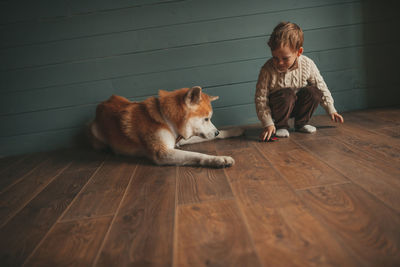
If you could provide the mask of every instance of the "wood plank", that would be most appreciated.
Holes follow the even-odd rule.
[[[20,160],[16,160],[15,164],[10,163],[10,168],[4,169],[0,174],[0,194],[7,190],[9,187],[18,182],[35,169],[39,164],[48,159],[46,153],[38,153],[22,156],[20,156]]]
[[[180,167],[178,173],[178,203],[181,204],[196,203],[206,201],[216,200],[229,198],[233,198],[233,196],[225,175],[223,169],[218,169],[195,167]]]
[[[246,134],[247,130],[245,130],[245,135],[243,136],[236,137],[225,139],[216,140],[216,144],[215,144],[219,155],[224,155],[223,152],[222,151],[229,151],[234,149],[243,148],[247,148],[249,147],[249,143]],[[232,111],[231,116],[233,116],[236,112],[234,114]],[[246,110],[240,110],[243,112]],[[235,125],[233,124],[227,124],[230,125]],[[223,153],[220,153],[218,152],[222,152]]]
[[[345,123],[340,125],[336,124],[335,128],[331,130],[329,136],[333,136],[337,137],[337,139],[349,145],[353,148],[369,154],[369,156],[374,157],[376,161],[383,165],[388,165],[387,168],[395,168],[400,164],[392,164],[400,162],[400,142],[397,138],[385,137],[378,133],[376,133],[374,128],[366,129],[358,123],[353,121],[347,122],[345,116]],[[316,116],[312,121],[313,125],[317,126],[322,124],[323,116]],[[306,137],[300,138],[297,135],[294,140],[308,139]],[[317,130],[317,136],[328,136],[324,133],[320,134]],[[334,126],[334,122],[324,122],[328,125]],[[313,139],[313,135],[307,135],[309,140]]]
[[[188,12],[194,13],[193,11],[205,13],[204,17],[198,17],[205,19],[214,19],[222,17],[249,15],[247,14],[258,13],[262,11],[270,13],[274,13],[288,9],[303,8],[316,6],[314,1],[302,1],[301,3],[288,1],[273,2],[274,3],[257,0],[250,2],[246,5],[239,5],[235,2],[230,2],[225,0],[221,0],[219,5],[213,5],[213,10],[209,10],[204,6],[211,6],[214,2],[206,0],[201,3],[176,3],[177,5],[170,3],[165,3],[171,5],[161,9],[168,14],[154,14],[160,17],[162,15],[167,17],[162,20],[168,19],[170,13],[175,14],[172,12],[181,9],[187,11],[180,14],[184,19]],[[90,13],[102,11],[106,11],[130,8],[136,8],[143,12],[144,11],[143,6],[150,5],[151,10],[159,6],[155,4],[160,4],[164,2],[170,2],[167,0],[135,0],[134,2],[116,1],[111,2],[106,0],[96,1],[96,5],[89,1],[82,1],[74,0],[70,2],[71,13],[75,14]],[[324,0],[323,5],[337,4],[337,0]],[[351,2],[347,0],[340,2],[342,3]],[[141,15],[139,11],[137,15]]]
[[[232,18],[242,15],[267,15],[264,21],[264,25],[268,22],[269,27],[273,27],[282,15],[280,12],[275,13],[270,10],[285,10],[284,15],[297,18],[299,25],[305,28],[309,28],[315,25],[322,27],[351,24],[376,19],[376,17],[384,18],[388,16],[386,9],[378,5],[379,11],[372,18],[362,13],[360,3],[345,3],[341,5],[316,6],[313,0],[295,4],[299,7],[309,7],[296,9],[290,0],[282,4],[270,3],[263,1],[247,5],[237,4],[225,0],[217,6],[210,0],[205,3],[190,2],[173,2],[163,5],[154,5],[95,13],[77,16],[71,16],[49,21],[43,20],[5,26],[0,33],[3,40],[1,47],[10,47],[20,45],[26,45],[61,40],[81,38],[87,36],[103,35],[118,32],[136,31],[142,29],[158,28],[167,25],[192,24],[202,21],[213,20],[219,21],[223,18]],[[337,14],[342,14],[341,19],[337,18]]]
[[[21,180],[10,187],[0,194],[0,227],[3,226],[25,206],[34,197],[38,194],[56,177],[71,163],[72,159],[66,156],[61,152],[61,156],[56,153],[51,153],[49,159],[43,162]]]
[[[212,43],[190,47],[191,46],[164,50],[157,50],[153,52],[124,55],[95,59],[84,61],[79,61],[62,64],[49,65],[43,68],[37,68],[21,69],[8,72],[6,76],[4,72],[0,72],[0,79],[4,82],[3,90],[13,91],[39,88],[100,80],[145,73],[166,71],[176,69],[176,65],[180,68],[189,68],[198,66],[245,60],[255,58],[259,58],[261,54],[264,58],[265,50],[263,38],[260,38],[259,42],[252,40],[235,40],[219,43]],[[43,76],[48,76],[48,80],[43,80]],[[137,62],[144,62],[138,65]],[[58,75],[61,73],[65,75]]]
[[[258,253],[262,262],[266,266],[321,266],[326,265],[339,266],[343,265],[356,266],[360,263],[348,254],[343,245],[336,239],[335,234],[328,231],[322,223],[311,215],[308,210],[290,187],[256,148],[252,147],[247,149],[237,149],[230,152],[237,162],[234,167],[225,169],[235,197],[248,225]]]
[[[0,174],[13,165],[16,164],[22,160],[26,157],[28,156],[26,155],[8,156],[4,156],[0,155]],[[2,177],[1,179],[3,179]]]
[[[357,132],[356,137],[354,133],[351,138],[363,138],[365,131],[370,132],[378,132],[385,127],[396,127],[397,123],[395,122],[398,111],[394,108],[385,108],[381,109],[377,109],[356,111],[346,112],[342,113],[345,121],[344,124],[333,123],[328,115],[316,115],[311,118],[310,124],[315,126],[317,128],[317,132],[313,135],[294,132],[291,132],[291,139],[300,140],[312,140],[319,137],[336,136],[341,136],[341,138],[345,138],[344,134],[349,134],[349,130],[352,129]],[[397,145],[398,141],[395,134],[394,138],[389,138],[386,143],[395,144]],[[372,142],[383,140],[383,138],[376,135],[369,140]],[[365,114],[365,119],[361,118],[360,114]],[[378,119],[376,118],[376,114],[380,114]],[[390,114],[386,118],[386,114]]]
[[[382,160],[386,161],[392,161],[389,163],[393,163],[397,164],[400,163],[400,140],[395,138],[385,137],[372,131],[366,131],[352,126],[348,124],[342,127],[343,134],[338,139],[359,149],[362,150],[370,155]]]
[[[126,157],[110,156],[101,167],[96,174],[79,194],[62,218],[61,221],[73,220],[103,216],[115,213],[119,205],[128,184],[138,165],[138,160],[133,158]]]
[[[387,166],[377,162],[375,158],[371,157],[367,154],[354,149],[335,139],[331,138],[322,138],[318,140],[309,140],[300,142],[296,142],[301,146],[307,148],[310,152],[314,154],[333,168],[337,170],[353,182],[359,185],[367,191],[381,200],[396,211],[400,211],[400,181],[396,178],[400,175],[399,171],[394,168],[389,169]]]
[[[1,95],[0,102],[0,114],[7,114],[16,113],[61,107],[66,107],[72,105],[80,105],[96,103],[102,101],[107,98],[113,93],[121,95],[131,99],[137,101],[138,97],[156,95],[159,89],[172,90],[185,86],[198,85],[202,85],[204,89],[211,85],[214,87],[210,89],[214,92],[219,90],[215,86],[220,85],[238,83],[245,81],[255,81],[254,73],[258,72],[261,65],[265,62],[265,58],[252,60],[205,66],[201,66],[188,69],[182,69],[123,77],[112,79],[112,85],[110,80],[105,80],[67,85],[47,87],[35,90],[8,92]],[[71,96],[78,94],[80,95],[79,100]],[[221,97],[219,101],[212,103],[215,104],[221,102],[224,98]],[[32,97],[40,98],[33,102]]]
[[[22,91],[9,92],[1,94],[0,105],[0,115],[7,115],[51,109],[59,109],[65,107],[97,103],[108,99],[115,91],[110,80],[103,80],[101,81],[97,81],[77,84],[73,84],[53,87],[46,87],[38,90]],[[75,97],[79,94],[79,98]],[[35,102],[31,100],[35,98]]]
[[[63,172],[58,176],[19,212],[4,226],[0,228],[0,260],[3,264],[16,266],[21,265],[66,209],[73,199],[87,182],[98,166],[103,160],[102,156],[99,157],[91,152],[92,156],[81,152],[73,155],[75,155],[75,161]],[[22,190],[30,190],[25,188],[33,184],[29,183],[16,186]],[[22,198],[22,193],[16,190],[14,196]],[[24,191],[25,194],[30,195],[28,191]],[[51,168],[47,164],[45,168]],[[32,191],[36,189],[32,185]],[[49,173],[40,172],[44,175]],[[14,207],[10,205],[9,209]],[[57,165],[56,161],[52,162]]]
[[[372,88],[374,89],[364,88],[360,88],[356,87],[349,90],[344,91],[332,92],[332,96],[335,101],[335,109],[342,111],[350,110],[367,108],[367,107],[372,104],[368,102],[368,93],[370,89],[372,91],[379,90],[374,88],[378,88],[388,90],[393,86],[388,86],[382,87],[385,85],[381,85]]]
[[[258,259],[242,218],[234,200],[222,200],[213,202],[181,206],[178,207],[177,243],[175,254],[175,266],[261,266]]]
[[[7,137],[0,137],[0,153],[6,155],[12,155],[28,153],[36,153],[42,151],[47,151],[62,148],[76,146],[77,144],[77,136],[82,136],[82,132],[83,126],[78,128],[60,129],[52,131],[42,131],[30,134],[24,135],[19,135]]]
[[[373,131],[386,136],[393,138],[400,139],[400,124],[399,126],[383,128],[373,130]]]
[[[285,179],[291,186],[295,190],[324,185],[343,183],[347,183],[351,182],[347,178],[295,143],[289,139],[281,139],[273,143],[253,143],[256,147],[270,163]]]
[[[5,65],[0,66],[0,71],[34,67],[107,57],[137,53],[143,53],[165,49],[172,49],[178,47],[200,45],[206,43],[249,38],[265,35],[266,24],[271,24],[282,15],[268,13],[242,17],[233,17],[209,21],[204,21],[188,24],[175,24],[162,27],[141,29],[134,31],[120,31],[104,35],[89,36],[35,45],[22,46],[0,49],[0,57]],[[366,24],[356,24],[344,26],[330,25],[329,28],[316,29],[311,25],[302,25],[304,30],[307,34],[307,51],[324,50],[364,44],[373,42],[377,32],[384,30],[385,21]],[[299,23],[303,16],[309,16],[313,13],[334,9],[325,7],[317,11],[310,9],[292,13],[303,13],[297,23]],[[390,34],[383,35],[381,42],[390,41]],[[367,26],[369,30],[369,36],[363,36],[362,32]]]
[[[224,199],[229,198],[233,198],[233,196],[223,169],[208,168],[200,167],[178,167],[177,184],[178,204],[198,203],[199,202]],[[215,147],[215,140],[201,143],[184,146],[181,149],[214,155],[217,155]]]
[[[375,126],[374,128],[378,128],[388,126],[396,126],[400,125],[400,117],[399,119],[400,112],[400,108],[398,107],[387,107],[385,108],[379,108],[354,111],[349,114],[352,116],[354,116],[354,120],[359,119],[360,123],[362,121],[367,121],[368,123],[372,123],[379,126]]]
[[[139,266],[171,266],[172,262],[173,235],[175,207],[176,175],[176,167],[172,166],[164,166],[146,165],[144,164],[139,166],[129,186],[102,248],[95,263],[98,266],[126,266],[130,265]]]
[[[399,122],[396,122],[390,119],[386,119],[386,117],[384,116],[380,116],[376,114],[373,113],[375,112],[368,112],[368,114],[366,114],[367,112],[363,110],[363,111],[344,113],[343,115],[346,121],[368,130],[372,130],[386,127],[390,126],[394,126],[399,124]]]
[[[394,130],[389,130],[389,135],[382,134],[380,131],[384,132],[387,127],[386,125],[390,125],[396,129],[396,125],[393,121],[387,122],[389,121],[384,122],[384,116],[381,120],[382,127],[377,128],[371,127],[364,127],[367,125],[372,125],[371,120],[359,120],[355,121],[352,115],[353,113],[358,114],[363,114],[367,111],[361,111],[357,112],[353,112],[349,113],[349,116],[345,117],[345,124],[336,124],[335,129],[331,129],[330,135],[322,134],[322,136],[334,136],[341,141],[349,145],[353,148],[369,154],[369,156],[374,157],[381,164],[385,165],[385,161],[389,166],[394,167],[393,164],[390,164],[393,160],[397,162],[400,156],[400,143],[395,134],[396,130],[392,134],[395,136],[390,136],[390,132]],[[322,124],[322,116],[317,116],[312,118],[312,123],[317,126]],[[330,122],[325,122],[326,127],[332,126],[336,123]],[[373,118],[373,114],[381,111],[375,110],[369,113],[372,116],[368,118]],[[298,138],[296,135],[296,140],[303,139],[307,139],[305,138]],[[348,121],[348,117],[353,118]],[[310,136],[308,139],[313,139]]]
[[[123,55],[82,61],[70,62],[62,64],[49,65],[42,68],[36,68],[20,69],[6,72],[0,72],[0,78],[4,84],[0,91],[5,92],[36,89],[53,86],[57,86],[129,76],[134,75],[176,70],[178,65],[181,69],[247,60],[265,58],[265,37],[254,37],[256,38],[232,40],[222,42],[208,43],[201,45],[189,46],[143,53]],[[348,68],[360,68],[365,62],[361,61],[359,57],[363,50],[355,46],[330,50],[310,50],[305,54],[313,59],[321,71],[342,70]],[[393,44],[380,44],[379,47],[387,49]],[[379,46],[371,44],[371,49]],[[47,77],[46,81],[42,77]]]
[[[37,133],[61,129],[66,129],[79,126],[81,131],[87,121],[93,120],[95,114],[96,104],[92,104],[83,106],[62,108],[58,109],[24,113],[0,117],[0,123],[4,123],[5,125],[1,134],[1,137],[11,137],[17,135],[31,133],[35,134]],[[50,120],[53,123],[49,123]],[[22,125],[21,122],[25,122]]]
[[[200,85],[210,94],[220,96],[219,100],[213,103],[214,107],[237,104],[254,100],[254,92],[248,88],[255,88],[256,79],[254,75],[265,62],[265,58],[207,66],[153,73],[117,78],[112,81],[112,86],[110,80],[105,80],[61,86],[48,87],[31,91],[20,91],[4,93],[0,99],[0,114],[10,114],[71,106],[96,103],[109,97],[112,93],[119,94],[137,101],[138,97],[156,95],[160,87],[166,90],[172,90],[183,86]],[[364,69],[362,65],[360,68],[324,72],[323,76],[331,91],[351,89],[358,85],[359,89],[368,86]],[[75,98],[76,93],[80,95],[79,99]],[[32,101],[33,96],[38,100]]]
[[[192,144],[182,145],[180,148],[181,150],[190,151],[208,154],[211,155],[216,155],[216,140],[209,140],[211,141],[206,141]]]
[[[64,16],[68,16],[69,10],[68,6],[66,2],[58,2],[38,1],[35,3],[27,1],[23,3],[23,7],[22,9],[21,4],[13,1],[5,1],[1,3],[2,7],[0,11],[0,23],[5,25],[29,20],[39,20],[45,18],[49,19],[50,18],[55,19]]]
[[[108,217],[94,218],[85,220],[81,220],[69,222],[57,223],[35,252],[23,266],[91,266],[95,258],[97,252],[112,220],[112,216],[106,216]]]
[[[70,9],[72,14],[81,14],[99,12],[109,12],[114,10],[123,9],[131,9],[135,8],[139,9],[143,7],[148,5],[152,6],[156,6],[160,4],[164,4],[170,0],[136,0],[132,2],[130,1],[127,2],[123,1],[115,1],[111,2],[102,0],[95,3],[88,1],[82,1],[72,0],[69,4]]]
[[[346,246],[363,265],[380,266],[398,266],[400,263],[400,216],[383,205],[357,186],[353,184],[344,184],[335,186],[327,187],[315,188],[299,192],[300,196],[317,216],[334,231]]]

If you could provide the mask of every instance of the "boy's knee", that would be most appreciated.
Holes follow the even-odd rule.
[[[298,92],[299,95],[299,93],[303,95],[303,97],[310,98],[316,103],[320,103],[322,101],[322,97],[323,95],[321,91],[315,86],[307,86],[303,88]]]

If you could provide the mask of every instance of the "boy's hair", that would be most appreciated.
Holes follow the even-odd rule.
[[[282,46],[289,46],[293,51],[297,51],[303,44],[304,38],[302,29],[298,25],[294,23],[288,22],[280,22],[274,29],[269,39],[268,44],[272,51],[281,47]]]

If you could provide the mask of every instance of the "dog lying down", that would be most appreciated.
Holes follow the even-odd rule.
[[[123,97],[114,95],[97,106],[96,117],[89,127],[89,134],[92,145],[96,149],[103,149],[109,147],[118,154],[137,156],[145,156],[160,165],[194,165],[218,167],[227,167],[234,164],[234,159],[229,156],[216,156],[176,149],[181,145],[196,143],[217,138],[225,138],[242,135],[245,130],[238,128],[218,131],[211,121],[213,111],[210,103],[219,97],[206,95],[199,86],[189,88],[185,88],[169,92],[160,90],[158,98],[151,97],[141,102],[132,102]]]

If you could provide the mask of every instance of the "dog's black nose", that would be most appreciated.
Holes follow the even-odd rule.
[[[215,132],[215,136],[218,136],[219,135],[219,131],[218,130]]]

